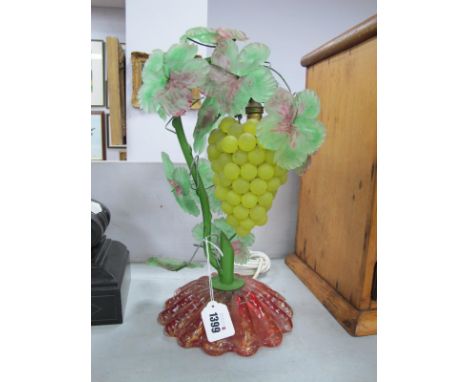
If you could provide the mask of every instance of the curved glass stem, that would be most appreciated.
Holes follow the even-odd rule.
[[[196,186],[196,193],[199,198],[202,212],[203,222],[203,238],[211,238],[212,227],[211,225],[212,217],[210,208],[208,195],[199,172],[198,167],[193,157],[192,149],[186,138],[181,119],[181,117],[174,117],[172,124],[174,128],[182,151],[194,183]],[[232,247],[230,241],[222,231],[220,234],[220,245],[223,255],[219,261],[217,260],[210,245],[204,246],[205,256],[208,256],[210,263],[218,272],[218,277],[213,279],[213,285],[216,289],[227,290],[236,290],[244,285],[243,279],[239,279],[234,276],[234,252]]]
[[[194,166],[194,161],[191,148],[186,138],[181,119],[180,117],[174,117],[172,124],[175,129],[176,134],[182,151],[187,165],[190,171],[193,181],[197,186],[196,193],[199,198],[202,212],[203,222],[203,237],[211,237],[211,223],[212,217],[210,209],[208,196],[204,187],[202,179],[199,175],[197,166]],[[211,265],[219,272],[220,270],[220,266],[217,261],[210,246],[208,246],[209,253],[204,253],[210,260]]]

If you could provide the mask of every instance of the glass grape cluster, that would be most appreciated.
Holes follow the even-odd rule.
[[[273,159],[274,152],[263,148],[258,142],[256,136],[256,128],[258,121],[254,119],[248,119],[244,124],[240,124],[237,120],[231,117],[226,117],[220,122],[219,127],[211,132],[208,141],[209,145],[207,151],[214,174],[213,181],[215,185],[215,197],[222,202],[221,207],[227,216],[227,221],[236,231],[239,236],[245,236],[256,226],[264,226],[267,222],[267,211],[271,208],[273,200],[279,187],[287,181],[287,170],[276,165]]]

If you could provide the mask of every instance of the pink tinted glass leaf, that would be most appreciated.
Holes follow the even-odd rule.
[[[227,40],[220,42],[214,50],[211,57],[211,63],[224,69],[228,71],[232,71],[232,68],[236,67],[237,63],[238,49],[236,43],[230,40]]]
[[[244,41],[248,39],[247,35],[243,32],[238,30],[225,28],[218,28],[216,29],[217,35],[217,39],[218,41],[227,40],[231,40]]]

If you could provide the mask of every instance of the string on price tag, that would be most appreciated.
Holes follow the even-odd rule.
[[[227,306],[214,300],[214,293],[212,285],[210,261],[208,246],[214,248],[222,257],[222,252],[218,246],[205,238],[204,243],[206,251],[208,270],[208,274],[210,297],[210,301],[201,313],[202,320],[207,338],[208,342],[214,342],[234,335],[235,331]]]

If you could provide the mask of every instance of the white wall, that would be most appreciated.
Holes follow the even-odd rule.
[[[166,50],[173,44],[178,42],[181,35],[188,29],[195,26],[205,26],[207,22],[207,0],[180,0],[176,1],[148,0],[126,0],[126,24],[127,52],[137,51],[150,52],[157,48]],[[131,106],[132,80],[130,54],[127,54],[127,160],[132,161],[161,161],[161,152],[166,151],[175,162],[184,162],[183,157],[174,135],[164,129],[165,123],[157,116],[153,114],[147,114]],[[182,118],[188,135],[190,139],[196,120],[196,112],[189,112]],[[206,53],[200,49],[201,54]]]
[[[114,36],[118,38],[120,42],[126,42],[125,29],[125,9],[121,8],[117,8],[91,7],[91,31],[92,39],[96,39],[105,40],[107,36]]]
[[[305,70],[300,64],[301,57],[340,34],[351,27],[376,13],[376,0],[235,0],[208,0],[208,26],[213,27],[224,26],[242,30],[249,36],[250,40],[264,43],[270,47],[271,51],[270,60],[274,68],[278,70],[287,80],[293,91],[298,91],[304,89],[305,83]]]
[[[125,11],[123,8],[91,7],[91,38],[93,39],[105,41],[107,36],[113,36],[118,38],[121,43],[125,43],[126,40],[125,35]],[[120,149],[114,149],[106,148],[107,160],[119,160],[119,153]],[[94,107],[91,109],[98,111],[105,111],[107,115],[109,112],[108,108],[104,107]]]
[[[92,197],[107,206],[111,212],[111,220],[106,235],[110,238],[123,242],[129,249],[131,262],[143,262],[153,255],[188,260],[192,254],[194,241],[191,232],[192,228],[201,221],[201,217],[194,217],[185,213],[177,204],[164,175],[162,163],[110,162],[92,162]],[[269,221],[267,225],[253,229],[256,239],[253,249],[263,251],[273,258],[281,258],[294,250],[294,244],[296,227],[299,177],[291,172],[288,182],[279,189],[272,208],[269,212]],[[200,251],[196,260],[203,260],[202,250]]]

